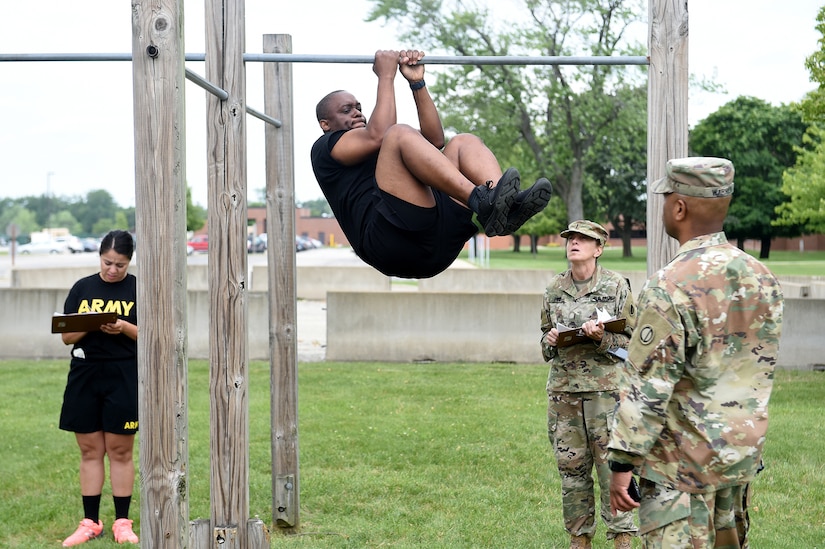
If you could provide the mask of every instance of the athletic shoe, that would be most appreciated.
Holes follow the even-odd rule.
[[[570,544],[569,549],[592,549],[592,544],[591,539],[586,536],[582,535],[580,536],[571,536],[571,540]]]
[[[615,549],[632,549],[632,535],[626,532],[622,532],[617,535],[614,539],[614,545]]]
[[[508,235],[516,231],[528,220],[536,214],[542,211],[548,203],[552,194],[552,185],[546,178],[539,178],[533,186],[517,194],[513,205],[501,234]]]
[[[139,539],[132,529],[133,520],[122,518],[116,520],[112,527],[113,534],[116,542],[121,544],[126,542],[135,544],[139,544]]]
[[[508,215],[520,187],[520,174],[515,168],[508,168],[501,177],[496,185],[492,187],[492,181],[488,181],[485,186],[477,186],[473,192],[477,194],[479,204],[477,214],[478,221],[484,229],[485,234],[489,237],[503,234]]]
[[[88,518],[84,518],[75,532],[63,541],[62,546],[64,547],[68,547],[81,544],[101,536],[103,535],[103,525],[102,521],[95,522]]]

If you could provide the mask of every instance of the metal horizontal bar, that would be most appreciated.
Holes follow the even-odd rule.
[[[0,62],[24,62],[77,61],[132,61],[132,54],[128,53],[0,53]],[[185,61],[205,61],[205,54],[185,54]]]
[[[421,62],[425,64],[456,65],[649,65],[649,59],[644,56],[438,56],[426,56]],[[374,55],[340,55],[277,53],[247,53],[243,55],[244,62],[326,63],[372,64],[374,60]],[[100,53],[44,53],[42,54],[0,54],[0,62],[65,61],[131,61],[131,54]],[[185,61],[205,61],[205,54],[185,54]]]
[[[186,78],[208,91],[223,101],[227,100],[229,96],[228,92],[208,81],[196,73],[187,68],[185,70]]]
[[[280,120],[276,119],[247,106],[246,108],[246,112],[251,115],[267,123],[271,124],[275,127],[278,128],[282,127],[282,123]]]
[[[43,53],[41,54],[0,54],[0,61],[17,61],[21,62],[36,61],[132,61],[132,54],[94,53],[83,53],[49,54]],[[224,102],[229,98],[228,92],[208,81],[190,69],[185,68],[185,74],[186,78],[214,95]],[[247,106],[245,111],[251,115],[273,125],[278,128],[282,127],[281,121]],[[195,54],[191,56],[187,56],[187,60],[194,61],[205,61],[205,54]]]
[[[440,56],[425,56],[421,61],[424,64],[455,65],[649,65],[649,58],[642,56]],[[307,63],[352,63],[373,64],[375,55],[325,55],[284,53],[251,54],[247,53],[243,56],[245,61]]]
[[[185,72],[187,79],[200,86],[214,95],[223,101],[229,99],[229,93],[208,81],[190,69],[186,68]],[[282,127],[281,121],[247,106],[245,111],[249,114],[265,122],[273,125],[278,128]]]
[[[132,54],[103,53],[15,53],[11,54],[5,53],[0,53],[0,62],[24,62],[47,61],[132,61]]]

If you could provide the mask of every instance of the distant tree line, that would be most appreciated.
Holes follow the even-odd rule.
[[[311,217],[332,217],[333,215],[330,207],[327,201],[323,196],[317,199],[298,201],[295,207],[308,209]],[[257,200],[249,201],[248,207],[266,207],[266,188],[258,188],[256,191],[258,196]]]
[[[543,174],[554,184],[554,198],[544,212],[526,223],[515,236],[530,235],[533,251],[538,237],[557,233],[569,222],[582,217],[611,224],[623,241],[623,255],[631,256],[630,236],[646,223],[647,101],[646,67],[606,66],[518,66],[472,64],[434,69],[427,82],[449,133],[472,132],[483,138],[504,165],[519,167],[525,186]],[[821,140],[825,109],[825,40],[819,40],[819,49],[805,63],[820,88],[798,104],[774,106],[754,97],[738,97],[695,126],[689,135],[689,154],[730,158],[736,166],[736,190],[725,229],[741,246],[747,238],[761,240],[760,256],[766,259],[772,238],[825,231],[825,184],[825,150]],[[368,20],[396,24],[402,39],[433,52],[463,56],[535,55],[645,55],[644,46],[625,39],[627,29],[646,20],[646,3],[638,0],[516,1],[508,8],[509,21],[481,6],[456,0],[433,2],[426,0],[373,0]],[[716,83],[692,79],[692,85],[711,92],[721,90]],[[818,30],[825,36],[825,7],[818,17]],[[519,239],[514,239],[514,249],[518,251]]]
[[[101,189],[88,192],[85,196],[54,196],[50,195],[26,196],[18,198],[0,198],[0,233],[8,239],[11,235],[5,234],[7,228],[12,224],[16,225],[18,242],[27,242],[31,233],[50,228],[67,228],[71,234],[81,237],[99,237],[114,229],[135,230],[135,207],[125,208],[118,206],[109,192]],[[192,203],[191,190],[187,188],[187,230],[194,231],[204,226],[206,218],[206,210]]]
[[[434,69],[427,80],[448,133],[471,132],[481,136],[505,166],[519,167],[525,187],[541,175],[552,181],[555,193],[547,209],[526,223],[514,237],[528,235],[534,252],[539,237],[556,234],[569,222],[583,217],[611,225],[623,241],[623,256],[632,255],[631,236],[646,223],[647,101],[646,67],[628,67],[619,65],[547,66],[464,65]],[[817,16],[818,48],[805,62],[818,88],[798,103],[775,106],[755,97],[737,97],[697,124],[689,134],[689,155],[728,157],[736,167],[736,188],[724,230],[741,247],[749,238],[761,241],[760,258],[769,257],[771,238],[825,232],[825,34],[825,6]],[[509,23],[484,8],[458,0],[431,2],[427,0],[370,0],[373,8],[366,19],[397,24],[400,39],[432,51],[462,56],[535,55],[645,55],[645,46],[624,39],[628,27],[646,20],[646,3],[639,0],[515,1],[508,10]],[[0,200],[0,232],[13,220],[24,235],[48,226],[65,226],[79,235],[99,235],[114,227],[134,227],[134,208],[117,208],[108,192],[99,189],[82,198],[32,197]],[[206,211],[193,205],[187,192],[187,229],[196,230],[205,224]],[[303,201],[313,216],[332,215],[325,199]],[[709,91],[719,91],[715,83],[693,81],[693,85]],[[514,238],[514,250],[518,251],[521,238]]]

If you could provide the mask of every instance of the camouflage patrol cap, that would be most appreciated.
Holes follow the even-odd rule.
[[[584,235],[599,241],[600,245],[604,245],[608,238],[608,232],[604,227],[597,223],[587,220],[577,220],[569,224],[567,229],[561,232],[560,235],[563,238],[568,238],[572,232]]]
[[[678,159],[672,159],[667,162],[666,169],[667,176],[654,182],[650,191],[657,194],[676,193],[689,196],[709,198],[725,197],[733,194],[734,186],[734,167],[731,161],[723,158],[705,157],[690,157]]]

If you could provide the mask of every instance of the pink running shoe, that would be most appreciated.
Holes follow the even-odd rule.
[[[135,544],[139,544],[139,537],[133,532],[132,527],[133,521],[125,518],[115,520],[112,529],[116,543],[125,543],[127,542]]]
[[[84,518],[75,532],[63,541],[62,546],[64,547],[68,547],[81,544],[101,536],[103,535],[103,525],[102,521],[95,522],[88,518]]]

